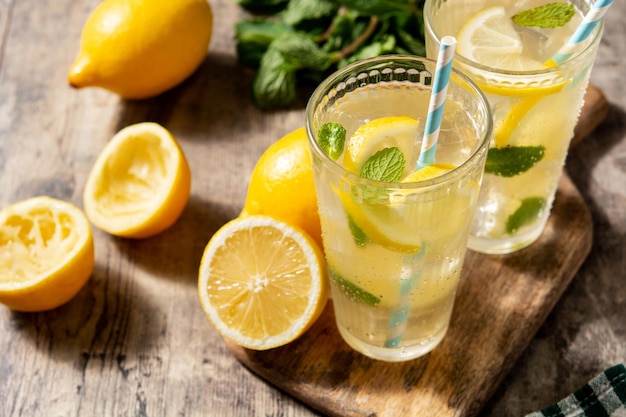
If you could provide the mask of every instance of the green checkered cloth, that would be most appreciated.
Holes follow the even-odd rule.
[[[626,367],[621,363],[606,370],[578,389],[572,394],[555,404],[549,406],[540,411],[529,414],[525,417],[626,417]]]

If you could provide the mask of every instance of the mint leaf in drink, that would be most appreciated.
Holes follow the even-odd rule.
[[[396,147],[389,148],[384,148],[373,155],[366,161],[361,170],[360,176],[372,180],[386,182],[395,182],[400,180],[402,176],[406,162],[403,153]]]
[[[325,154],[335,161],[340,157],[343,152],[346,135],[346,129],[341,124],[335,123],[326,123],[320,127],[318,134],[318,143]]]
[[[523,226],[536,220],[541,210],[545,208],[546,204],[546,199],[539,197],[531,197],[522,200],[520,207],[512,214],[508,218],[506,224],[506,230],[508,234],[514,234]]]
[[[488,152],[485,168],[485,172],[505,177],[512,177],[527,171],[542,159],[545,153],[545,147],[541,146],[522,146],[514,147],[511,146],[502,148],[490,148]]]
[[[560,3],[551,3],[536,7],[532,9],[526,10],[517,14],[512,17],[513,22],[519,26],[526,27],[554,28],[563,26],[568,23],[575,13],[575,9],[573,5],[569,3],[558,2]]]
[[[361,288],[360,287],[344,278],[330,267],[329,268],[329,276],[332,282],[349,298],[370,306],[375,306],[379,304],[381,300],[380,297],[376,296]]]
[[[369,237],[365,233],[356,223],[351,215],[347,215],[349,228],[354,240],[355,244],[359,247],[365,247],[370,241]]]

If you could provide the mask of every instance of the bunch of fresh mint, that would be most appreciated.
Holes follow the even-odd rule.
[[[269,110],[288,106],[295,100],[298,85],[308,82],[315,86],[333,71],[357,60],[389,54],[425,55],[422,8],[424,0],[235,0],[254,16],[240,21],[234,26],[238,58],[240,63],[257,69],[252,86],[254,102],[259,108]]]

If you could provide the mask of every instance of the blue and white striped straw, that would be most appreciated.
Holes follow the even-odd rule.
[[[583,20],[576,30],[566,43],[545,65],[548,66],[560,65],[567,61],[584,41],[586,41],[613,2],[613,0],[598,0],[585,16]]]
[[[398,303],[392,310],[388,319],[388,328],[387,335],[384,346],[387,348],[398,348],[404,336],[407,324],[410,307],[410,303],[411,293],[418,284],[422,277],[423,259],[425,249],[423,245],[420,251],[414,255],[405,257],[400,279],[400,286]]]
[[[444,109],[451,70],[457,40],[451,36],[444,36],[441,41],[431,93],[428,113],[425,125],[424,138],[422,142],[421,150],[416,169],[420,169],[426,166],[431,165],[434,161],[438,137]]]

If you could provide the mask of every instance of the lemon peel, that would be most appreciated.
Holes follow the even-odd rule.
[[[268,147],[257,161],[250,178],[244,206],[240,216],[259,215],[267,215],[302,229],[312,237],[321,248],[323,246],[321,228],[307,136],[304,128],[299,128],[285,135]]]

